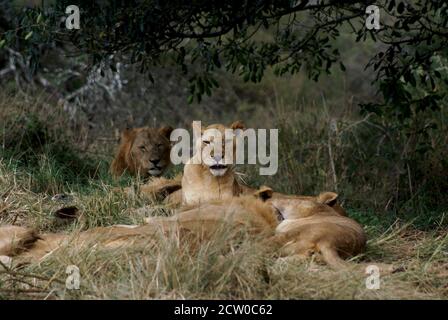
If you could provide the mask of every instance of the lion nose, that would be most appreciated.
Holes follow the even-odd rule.
[[[218,163],[222,160],[222,156],[218,156],[216,155],[212,157],[214,158],[213,159]]]
[[[150,159],[150,162],[155,165],[157,165],[160,161],[160,159]]]

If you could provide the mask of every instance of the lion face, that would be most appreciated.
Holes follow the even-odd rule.
[[[111,167],[112,173],[117,176],[121,175],[124,171],[128,171],[131,175],[139,175],[143,178],[147,178],[150,176],[160,176],[170,164],[170,154],[171,144],[169,138],[173,129],[171,127],[153,128],[140,128],[126,129],[122,134],[120,147]]]
[[[205,128],[201,128],[201,137],[197,139],[196,148],[196,156],[198,156],[198,151],[205,151],[209,156],[204,157],[204,153],[202,154],[201,161],[202,166],[206,169],[214,176],[218,177],[223,176],[233,167],[233,163],[235,159],[236,147],[236,141],[235,136],[226,136],[226,130],[230,129],[235,130],[239,129],[244,131],[244,125],[239,121],[233,123],[228,127],[221,124],[214,124]],[[232,161],[226,158],[226,149],[232,148]],[[217,148],[221,148],[222,152],[216,152]],[[220,136],[220,141],[216,139]]]
[[[255,192],[255,196],[268,203],[277,210],[281,220],[294,219],[298,219],[308,217],[320,213],[328,212],[337,214],[341,216],[346,216],[346,212],[337,202],[338,194],[331,192],[323,192],[316,197],[310,196],[305,196],[287,195],[279,193],[274,193],[272,189],[263,185],[260,189]]]

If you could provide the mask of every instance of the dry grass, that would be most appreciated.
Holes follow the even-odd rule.
[[[302,299],[440,299],[448,297],[447,256],[448,236],[441,229],[428,232],[418,231],[409,226],[397,223],[380,233],[375,226],[366,226],[370,239],[367,252],[355,261],[367,264],[378,262],[404,267],[404,271],[381,277],[381,289],[369,290],[365,287],[366,275],[354,270],[350,272],[335,272],[313,261],[297,261],[290,259],[279,259],[262,248],[257,241],[247,240],[231,243],[225,240],[225,232],[215,239],[200,246],[198,250],[187,250],[188,243],[183,242],[175,235],[169,236],[155,246],[139,247],[125,250],[107,251],[94,248],[78,251],[67,246],[54,253],[40,263],[14,267],[10,269],[0,268],[0,298],[62,299]],[[77,205],[84,214],[84,224],[65,227],[65,233],[88,226],[107,225],[118,223],[140,223],[141,217],[130,214],[132,208],[140,208],[145,200],[126,196],[113,190],[113,186],[93,181],[88,195],[73,191],[71,201],[63,204],[51,200],[51,194],[39,194],[29,191],[32,181],[12,170],[5,162],[0,161],[0,222],[34,226],[41,230],[55,230],[53,212],[63,205]],[[81,285],[80,290],[69,290],[65,288],[66,267],[74,264],[80,269]],[[153,204],[156,209],[151,214],[160,215],[171,214],[161,206]]]

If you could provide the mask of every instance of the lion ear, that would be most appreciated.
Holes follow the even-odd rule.
[[[192,125],[193,132],[196,132],[201,133],[202,131],[201,121],[194,121],[193,120]]]
[[[125,128],[121,133],[121,140],[123,141],[132,139],[135,135],[136,129],[134,128]]]
[[[338,194],[333,192],[323,192],[319,194],[318,199],[319,202],[327,205],[331,207],[335,205],[337,202],[338,198]]]
[[[243,122],[239,120],[238,120],[234,122],[230,125],[230,126],[231,129],[235,130],[239,129],[244,130],[245,128],[245,126]]]
[[[273,192],[272,188],[262,185],[259,189],[254,192],[254,196],[262,200],[263,201],[265,201],[271,198],[272,198]]]
[[[170,126],[164,126],[159,129],[159,133],[164,136],[168,139],[170,139],[170,136],[173,130],[174,129]]]

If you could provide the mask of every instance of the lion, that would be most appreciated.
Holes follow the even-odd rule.
[[[140,188],[140,191],[153,199],[163,200],[165,204],[174,206],[174,207],[182,205],[182,175],[178,175],[174,179],[160,178],[155,178]],[[321,192],[318,196],[288,195],[274,191],[270,194],[270,198],[286,198],[290,197],[296,199],[300,199],[314,201],[321,204],[325,204],[331,207],[342,216],[348,216],[345,210],[338,202],[338,194],[329,191]],[[255,194],[258,196],[262,196],[259,190],[243,184],[241,182],[237,181],[239,185],[240,195],[246,195]],[[213,198],[213,195],[209,195],[209,198]],[[260,188],[269,188],[264,186],[263,186]]]
[[[258,190],[246,185],[238,179],[233,164],[225,164],[222,156],[218,159],[212,158],[216,163],[207,164],[203,161],[200,153],[196,152],[184,166],[183,176],[179,175],[172,179],[162,178],[153,178],[148,182],[140,187],[140,192],[144,195],[148,196],[153,199],[164,199],[165,204],[173,206],[189,205],[213,200],[226,199],[230,199],[236,196],[253,194]],[[242,130],[246,129],[244,123],[240,120],[233,122],[228,128],[222,124],[214,124],[204,128],[195,127],[197,122],[193,122],[193,129],[197,131],[201,131],[201,136],[196,142],[196,150],[200,150],[207,146],[213,147],[214,143],[211,139],[203,135],[204,131],[211,129],[215,129],[219,131],[223,139],[225,138],[225,129]],[[312,200],[329,205],[342,215],[346,215],[345,211],[337,202],[337,194],[330,192],[324,192],[317,196],[300,196],[301,198]],[[272,197],[284,197],[287,195],[273,191]],[[223,150],[222,154],[225,154],[225,144],[223,140]],[[235,152],[235,140],[233,146]],[[235,159],[235,153],[232,157]]]
[[[273,191],[273,189],[267,186],[261,186],[258,190],[254,190],[253,193],[264,200],[270,199],[268,200],[272,203],[277,200],[282,201],[289,199],[293,200],[292,202],[300,200],[306,201],[310,201],[314,202],[318,204],[324,204],[330,207],[337,212],[340,216],[347,216],[345,209],[339,204],[338,200],[339,196],[336,192],[326,191],[320,193],[316,196],[290,195],[278,192]],[[266,197],[265,199],[262,197]]]
[[[234,171],[234,164],[224,164],[224,157],[217,158],[212,150],[211,154],[216,163],[208,165],[203,161],[200,152],[195,153],[184,166],[183,174],[178,176],[173,179],[169,179],[162,177],[152,177],[143,185],[139,187],[140,194],[151,199],[165,199],[164,202],[174,207],[178,207],[182,205],[189,205],[212,200],[227,199],[244,194],[250,194],[257,190],[244,185],[238,181]],[[201,150],[206,146],[213,148],[215,142],[205,138],[202,133],[206,130],[217,130],[221,133],[223,140],[223,154],[225,154],[225,129],[244,130],[244,124],[240,121],[235,121],[228,127],[221,124],[214,124],[202,129],[196,128],[196,122],[193,122],[193,129],[201,132],[201,136],[196,143],[196,150]],[[128,188],[126,193],[133,193]],[[234,151],[235,154],[235,143],[233,143]]]
[[[20,227],[16,226],[5,226],[0,228],[0,256],[13,256],[19,254],[23,251],[27,249],[29,245],[33,243],[38,239],[38,235],[34,230]]]
[[[115,178],[119,177],[127,172],[134,176],[139,176],[144,179],[153,176],[157,177],[162,175],[170,164],[170,152],[171,148],[170,135],[173,130],[171,126],[166,126],[159,128],[151,128],[147,127],[126,129],[122,132],[120,144],[114,159],[111,164],[110,171]]]
[[[239,130],[245,130],[245,125],[240,121],[236,121],[228,126],[221,124],[213,124],[204,128],[198,127],[198,122],[193,122],[193,132],[201,132],[200,136],[196,141],[195,149],[196,151],[184,166],[183,175],[174,179],[158,178],[153,178],[144,185],[140,187],[140,193],[151,198],[163,198],[165,203],[177,207],[183,205],[189,205],[201,203],[214,200],[227,199],[244,194],[251,194],[256,190],[247,186],[238,181],[232,163],[225,163],[225,153],[226,149],[225,132],[226,129]],[[213,149],[216,143],[213,137],[207,137],[203,134],[208,130],[217,130],[221,135],[222,155],[215,154]],[[206,163],[202,157],[202,150],[207,147],[213,150],[210,152],[212,163]],[[235,160],[235,149],[236,145],[234,136],[232,145],[233,147],[233,157]]]
[[[50,255],[61,247],[68,246],[72,248],[81,249],[89,248],[93,246],[105,249],[114,249],[141,245],[148,246],[155,243],[159,237],[176,232],[180,232],[194,235],[201,241],[209,240],[221,230],[226,231],[226,240],[238,235],[241,230],[246,230],[248,235],[259,236],[266,238],[272,237],[279,222],[276,210],[270,205],[252,196],[244,197],[234,198],[230,201],[215,201],[186,208],[169,217],[153,217],[146,220],[147,224],[139,226],[135,225],[118,225],[106,227],[98,227],[69,235],[61,233],[48,233],[38,234],[33,230],[25,227],[11,226],[0,227],[0,257],[7,261],[14,257],[26,262],[34,262],[39,261]]]
[[[244,124],[240,121],[235,121],[228,127],[221,124],[214,124],[204,128],[197,128],[197,122],[193,122],[193,131],[201,132],[201,136],[196,140],[196,152],[184,166],[182,181],[182,205],[190,205],[215,200],[231,199],[242,194],[243,190],[241,186],[236,179],[234,171],[234,167],[233,163],[226,163],[224,155],[226,151],[225,130],[227,129],[238,130],[236,129],[244,130]],[[222,138],[221,145],[222,150],[221,154],[216,154],[214,148],[218,142],[203,134],[208,130],[215,130],[219,132]],[[211,149],[210,155],[211,161],[204,161],[201,151],[206,147]],[[233,138],[233,159],[235,159],[235,138]]]
[[[295,256],[301,258],[305,258],[315,253],[319,254],[328,265],[336,269],[347,268],[347,264],[343,259],[363,253],[365,249],[367,238],[362,226],[352,219],[347,217],[345,211],[339,206],[335,207],[337,194],[330,192],[325,192],[314,198],[290,195],[274,194],[271,188],[263,186],[257,193],[260,198],[277,210],[282,220],[276,228],[276,241],[281,244],[280,254],[284,256]]]
[[[163,200],[167,204],[171,204],[175,206],[180,205],[182,201],[182,193],[181,188],[182,174],[177,174],[174,178],[170,178],[160,177],[151,178],[144,184],[139,187],[139,192],[143,195],[153,200]]]
[[[141,246],[147,247],[156,244],[159,239],[169,234],[192,235],[201,242],[216,238],[220,230],[225,230],[226,241],[240,235],[242,230],[265,246],[267,250],[280,257],[291,257],[303,259],[315,254],[331,267],[338,270],[350,268],[351,264],[343,260],[364,252],[366,245],[366,236],[362,227],[355,221],[341,214],[331,206],[334,202],[322,203],[322,198],[335,198],[336,194],[330,192],[314,197],[273,195],[272,188],[263,186],[252,195],[246,195],[223,200],[216,200],[184,207],[171,217],[148,217],[145,225],[118,225],[107,227],[98,227],[70,235],[59,233],[50,233],[38,234],[30,228],[11,226],[0,227],[0,261],[11,261],[16,258],[26,262],[40,261],[62,247],[81,249],[96,247],[104,249],[114,249]],[[374,263],[385,273],[398,271],[392,265]]]

